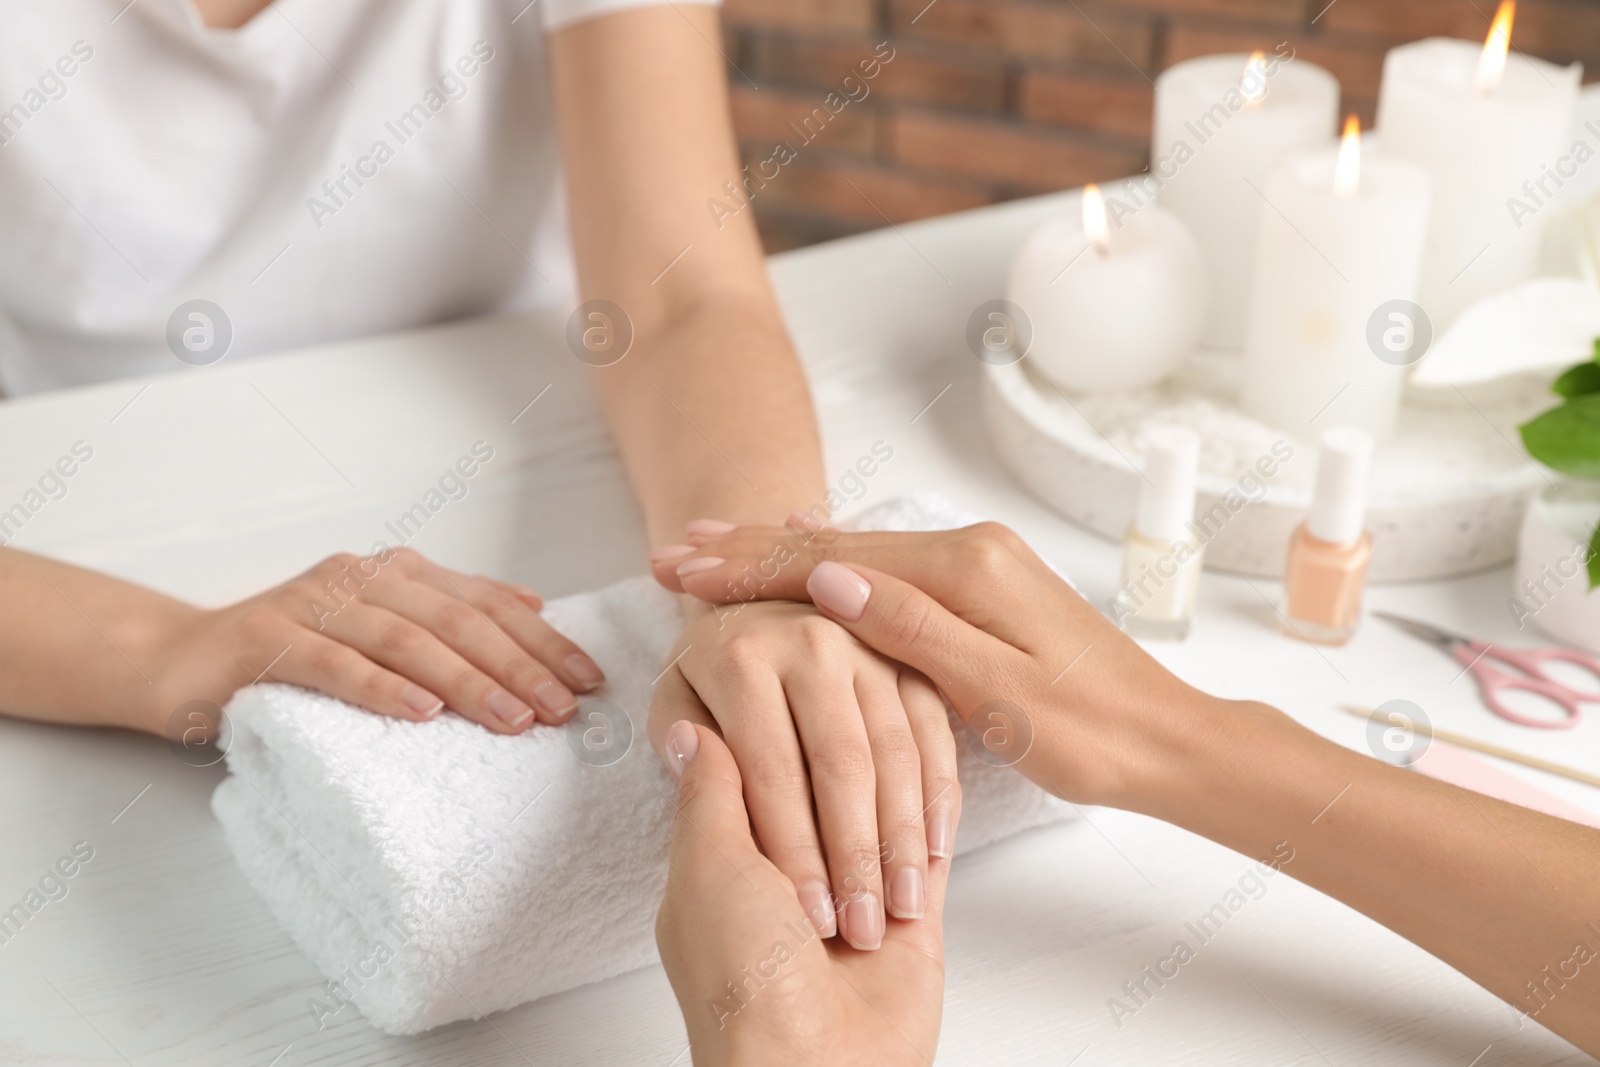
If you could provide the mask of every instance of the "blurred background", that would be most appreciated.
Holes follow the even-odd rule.
[[[724,0],[733,112],[746,163],[770,159],[775,141],[789,142],[799,154],[752,200],[768,251],[776,252],[855,232],[1136,173],[1148,164],[1154,78],[1170,64],[1208,53],[1288,50],[1329,70],[1342,82],[1342,108],[1372,125],[1384,51],[1398,43],[1436,35],[1483,40],[1495,11],[1495,0],[1197,0],[1134,0],[1091,4],[1060,0],[755,0]],[[1593,0],[1519,0],[1513,42],[1516,50],[1561,63],[1583,61],[1586,82],[1600,79],[1600,4]],[[795,129],[884,40],[895,49],[862,100],[848,104],[805,145]]]

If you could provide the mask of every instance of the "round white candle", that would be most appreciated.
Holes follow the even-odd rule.
[[[1150,175],[1144,180],[1158,187],[1157,202],[1183,219],[1198,238],[1209,271],[1211,295],[1202,343],[1209,347],[1236,350],[1242,347],[1253,273],[1261,187],[1273,165],[1291,152],[1324,144],[1336,134],[1339,85],[1330,72],[1304,61],[1264,54],[1252,65],[1252,57],[1239,53],[1201,57],[1169,67],[1157,80]]]
[[[1205,267],[1198,245],[1184,223],[1171,213],[1151,205],[1124,214],[1126,201],[1112,200],[1114,220],[1109,222],[1098,188],[1091,185],[1084,192],[1083,211],[1070,211],[1047,222],[1030,236],[1014,259],[1007,295],[1028,316],[1034,335],[1027,357],[1036,370],[1064,389],[1080,392],[1149,385],[1171,374],[1196,345],[1203,318],[1206,295]]]
[[[1433,204],[1419,302],[1430,316],[1436,336],[1470,303],[1531,277],[1537,270],[1544,223],[1554,213],[1540,210],[1556,187],[1550,168],[1569,147],[1581,72],[1578,63],[1564,68],[1519,54],[1505,56],[1503,72],[1498,71],[1501,52],[1490,51],[1484,77],[1478,76],[1486,48],[1472,42],[1433,38],[1393,49],[1386,55],[1377,116],[1378,139],[1385,156],[1413,161],[1427,170],[1433,181]],[[1491,32],[1488,49],[1502,50],[1510,32],[1508,12],[1504,39]]]
[[[1367,330],[1372,313],[1389,300],[1414,300],[1425,242],[1430,183],[1425,172],[1413,164],[1362,151],[1352,128],[1343,156],[1358,172],[1346,174],[1342,191],[1335,182],[1340,147],[1298,153],[1282,163],[1268,177],[1261,206],[1258,265],[1251,302],[1240,403],[1245,412],[1310,442],[1328,426],[1352,424],[1381,439],[1393,430],[1399,408],[1405,368],[1380,360],[1368,343]]]

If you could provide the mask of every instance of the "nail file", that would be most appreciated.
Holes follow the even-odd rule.
[[[1410,768],[1430,777],[1510,803],[1578,823],[1600,828],[1600,816],[1577,807],[1505,771],[1461,747],[1434,738],[1419,758],[1410,763]]]

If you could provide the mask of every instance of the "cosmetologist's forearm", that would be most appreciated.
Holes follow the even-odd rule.
[[[1175,760],[1139,809],[1273,866],[1360,911],[1447,962],[1515,1007],[1592,1054],[1600,1049],[1600,831],[1496,800],[1356,753],[1323,738],[1266,705],[1205,699],[1191,719],[1187,754]]]

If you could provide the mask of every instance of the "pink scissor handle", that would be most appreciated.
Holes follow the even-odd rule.
[[[1578,691],[1549,677],[1543,669],[1543,663],[1554,660],[1565,661],[1590,671],[1600,684],[1600,663],[1581,654],[1563,649],[1528,650],[1503,648],[1478,642],[1471,642],[1455,648],[1454,653],[1478,682],[1484,702],[1494,714],[1519,725],[1545,729],[1562,729],[1574,727],[1581,717],[1582,705],[1590,700],[1600,700],[1600,692],[1593,696]],[[1523,715],[1506,705],[1500,698],[1501,693],[1512,690],[1531,693],[1562,711],[1561,719],[1535,718]],[[1498,661],[1518,673],[1512,673],[1499,668],[1491,661]]]

